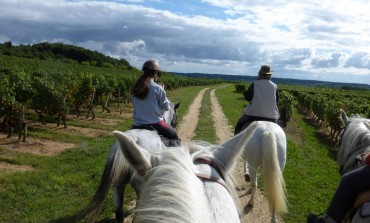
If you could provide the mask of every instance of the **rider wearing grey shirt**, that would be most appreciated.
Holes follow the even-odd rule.
[[[134,112],[133,116],[134,124],[133,129],[155,129],[159,135],[163,136],[170,141],[170,146],[179,146],[181,140],[179,139],[175,129],[164,121],[163,116],[164,111],[169,110],[170,103],[166,96],[163,83],[158,84],[154,83],[161,74],[159,64],[153,60],[148,60],[143,65],[143,74],[141,75],[133,86],[131,92],[131,98],[134,108]]]
[[[131,99],[135,109],[133,114],[134,124],[136,126],[151,124],[157,123],[163,121],[163,115],[162,117],[163,112],[169,110],[169,100],[167,99],[165,90],[160,85],[156,83],[152,80],[149,84],[148,88],[149,88],[148,94],[145,99],[140,99],[132,95],[131,94]]]

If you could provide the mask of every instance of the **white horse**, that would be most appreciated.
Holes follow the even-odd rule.
[[[195,142],[191,143],[186,147],[176,147],[169,149],[158,151],[156,154],[148,152],[147,148],[142,148],[137,142],[136,136],[130,135],[115,130],[114,134],[119,142],[122,151],[126,159],[144,183],[134,214],[134,222],[156,222],[160,223],[164,222],[179,223],[229,223],[240,222],[237,200],[234,199],[235,193],[233,184],[229,175],[234,164],[240,152],[245,146],[255,127],[253,123],[247,130],[238,135],[238,140],[230,147],[224,144],[220,146],[214,146],[204,143]]]
[[[248,205],[253,207],[257,185],[257,174],[260,166],[262,169],[262,174],[264,178],[264,190],[267,196],[271,213],[272,213],[271,222],[277,222],[276,213],[282,213],[287,212],[287,204],[285,182],[282,173],[285,167],[286,161],[286,150],[287,146],[285,133],[279,125],[268,121],[257,121],[256,129],[243,150],[242,157],[244,161],[244,168],[246,181],[251,181],[251,198]],[[238,134],[224,144],[229,147],[230,147],[243,136]]]
[[[349,118],[343,110],[340,110],[340,117],[344,126],[345,126],[340,135],[340,148],[337,155],[337,161],[339,165],[340,169],[340,174],[343,175],[343,174],[359,167],[358,164],[358,156],[364,153],[370,153],[370,119],[358,117]]]
[[[133,170],[122,153],[117,139],[111,148],[111,149],[105,165],[99,185],[92,199],[87,207],[86,207],[77,214],[81,218],[88,216],[91,222],[95,222],[95,221],[99,214],[104,201],[111,186],[113,189],[113,193],[115,205],[115,215],[117,223],[122,223],[124,219],[125,215],[123,208],[124,198],[124,191],[127,184],[130,184],[135,191],[137,196],[139,195],[143,184],[142,180],[135,175]],[[157,132],[144,129],[132,129],[125,132],[126,135],[131,136],[135,136],[136,143],[147,150],[148,153],[156,153],[160,152],[166,148]],[[170,109],[163,114],[165,122],[175,128],[177,123],[177,110],[180,103],[175,104],[171,104]]]
[[[340,110],[340,117],[345,127],[344,128],[341,133],[340,143],[340,147],[337,156],[337,161],[339,165],[340,169],[340,174],[342,175],[363,165],[359,158],[361,154],[370,153],[370,119],[359,117],[355,117],[349,118],[343,110]],[[348,222],[357,223],[366,223],[370,222],[370,190],[358,195],[354,205],[354,210],[358,209],[353,218],[348,220]]]

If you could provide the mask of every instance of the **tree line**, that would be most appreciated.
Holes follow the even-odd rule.
[[[0,55],[4,55],[25,58],[31,59],[50,60],[56,60],[69,63],[75,63],[97,67],[120,68],[135,69],[123,58],[119,59],[113,58],[105,55],[97,51],[94,51],[72,45],[60,43],[52,43],[44,42],[32,45],[13,45],[11,41],[0,44]]]

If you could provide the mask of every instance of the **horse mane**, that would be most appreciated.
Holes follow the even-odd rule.
[[[189,150],[192,155],[193,160],[194,160],[199,157],[204,158],[211,158],[214,163],[224,171],[225,171],[226,168],[220,160],[214,159],[211,155],[211,151],[216,150],[221,146],[217,145],[213,145],[204,141],[198,140],[194,141],[192,141],[189,145]],[[240,204],[239,201],[238,196],[234,188],[235,188],[235,180],[232,175],[233,174],[223,173],[225,183],[234,201],[236,207],[240,208]],[[235,162],[233,166],[228,167],[228,171],[229,173],[233,172]],[[206,148],[207,153],[204,152],[204,148]]]
[[[147,175],[147,181],[140,195],[135,212],[135,222],[168,222],[181,223],[186,222],[191,223],[210,222],[211,216],[207,214],[210,210],[203,183],[194,173],[194,167],[193,160],[199,157],[212,157],[211,151],[218,147],[202,142],[192,142],[186,147],[177,147],[164,150],[160,155],[159,159],[152,161],[153,167]],[[234,188],[232,183],[225,181],[229,188]]]
[[[356,157],[362,153],[370,152],[370,120],[365,118],[360,117],[351,118],[351,121],[347,125],[343,131],[341,141],[340,147],[337,158],[338,163],[341,165],[343,170],[346,170],[354,165],[356,161]]]
[[[156,132],[148,130],[142,129],[132,129],[127,131],[126,130],[126,134],[133,138],[137,143],[146,148],[148,152],[153,153],[158,152],[156,151],[166,149],[162,143],[160,138]],[[112,185],[119,185],[119,183],[122,179],[121,178],[130,171],[130,167],[124,156],[120,149],[118,141],[115,141],[113,145],[109,156],[109,160],[113,160],[112,168],[111,173]]]

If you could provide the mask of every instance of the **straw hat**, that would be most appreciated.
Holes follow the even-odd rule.
[[[258,73],[259,75],[268,74],[266,75],[271,75],[273,71],[272,72],[270,66],[266,65],[262,65]]]

